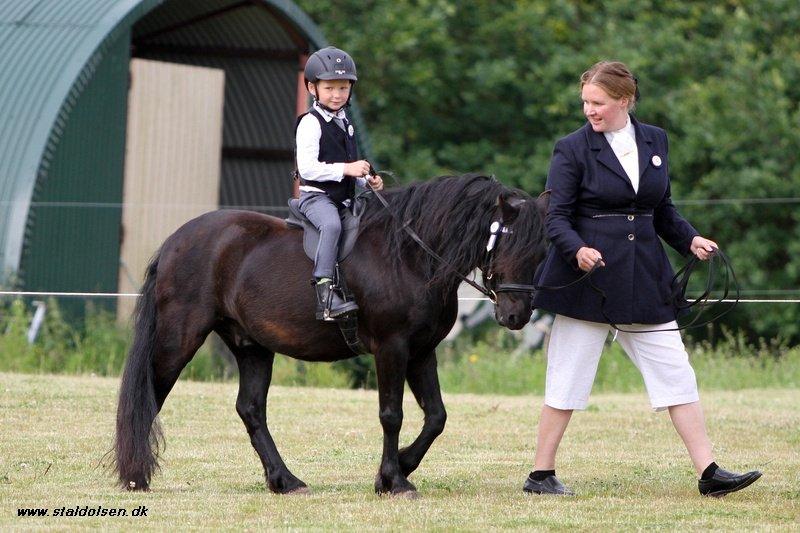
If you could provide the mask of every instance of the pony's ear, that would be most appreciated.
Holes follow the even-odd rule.
[[[525,200],[508,192],[502,192],[498,198],[498,203],[504,224],[511,224],[518,216],[520,208],[525,202]]]
[[[546,216],[549,209],[550,198],[551,194],[551,189],[546,189],[537,197],[536,201],[536,206],[542,220],[544,220]]]

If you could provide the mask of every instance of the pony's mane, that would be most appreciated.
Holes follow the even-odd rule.
[[[526,200],[514,225],[522,230],[503,235],[498,244],[506,252],[498,260],[498,266],[512,268],[524,261],[533,261],[541,235],[541,224],[532,198],[522,191],[509,189],[492,177],[475,174],[466,174],[459,176],[445,176],[396,188],[388,189],[382,193],[399,220],[415,231],[421,239],[460,273],[467,274],[482,263],[489,234],[488,229],[495,215],[497,200],[501,193],[513,194]],[[383,235],[382,252],[393,260],[396,264],[411,260],[421,265],[431,287],[440,286],[450,290],[461,282],[447,266],[427,254],[398,224],[392,214],[373,197],[369,200],[362,222],[362,231],[378,227]]]

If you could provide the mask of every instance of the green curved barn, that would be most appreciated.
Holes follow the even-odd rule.
[[[5,0],[0,3],[0,284],[14,284],[27,290],[112,292],[134,288],[143,254],[152,254],[166,231],[180,219],[219,207],[240,206],[281,216],[292,189],[293,130],[296,114],[308,104],[299,78],[307,53],[328,44],[310,19],[293,2],[278,0],[70,0]],[[359,127],[362,146],[369,152],[363,126]],[[354,121],[362,122],[354,105]]]

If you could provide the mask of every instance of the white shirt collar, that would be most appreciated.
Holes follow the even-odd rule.
[[[311,106],[322,116],[326,122],[330,122],[333,118],[342,119],[346,119],[344,108],[339,109],[336,113],[332,113],[326,110],[319,106],[316,100]]]
[[[630,115],[627,115],[627,120],[625,126],[619,130],[604,132],[604,135],[610,144],[614,138],[620,135],[625,134],[629,135],[633,139],[635,139],[635,130],[630,119]]]

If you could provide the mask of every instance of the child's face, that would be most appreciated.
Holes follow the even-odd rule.
[[[338,111],[348,100],[351,89],[351,82],[348,80],[320,80],[316,84],[308,83],[308,90],[315,95],[318,101],[325,106],[331,109]]]

